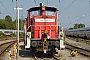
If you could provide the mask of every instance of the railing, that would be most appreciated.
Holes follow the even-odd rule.
[[[58,33],[58,25],[32,25],[30,26],[29,26],[27,30],[30,29],[31,29],[32,33],[35,29],[39,31],[40,39],[41,37],[42,33],[41,35],[42,31],[47,30],[49,31],[49,34],[51,38],[52,30],[56,32],[55,33]],[[56,34],[56,35],[57,35],[58,34]]]

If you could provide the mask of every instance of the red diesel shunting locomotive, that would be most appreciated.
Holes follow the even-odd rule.
[[[28,15],[26,19],[25,26],[24,24],[25,32],[25,38],[24,45],[25,43],[25,48],[29,48],[33,51],[35,52],[36,51],[44,51],[44,53],[51,52],[49,53],[54,53],[55,52],[55,48],[60,49],[62,45],[60,47],[60,43],[62,42],[59,42],[63,40],[59,38],[60,33],[59,35],[58,30],[58,13],[56,12],[58,12],[57,8],[53,7],[49,7],[45,6],[41,3],[40,2],[40,7],[33,7],[28,10],[26,11],[28,11]]]

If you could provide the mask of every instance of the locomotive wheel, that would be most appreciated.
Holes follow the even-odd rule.
[[[52,46],[50,53],[52,56],[55,56],[56,52],[55,50],[55,46]]]
[[[30,52],[34,58],[36,52],[36,48],[35,47],[31,47],[30,50]]]

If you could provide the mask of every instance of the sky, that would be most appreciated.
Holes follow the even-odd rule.
[[[73,27],[75,23],[79,23],[78,24],[80,23],[85,24],[86,27],[90,27],[90,3],[89,2],[90,0],[41,0],[36,0],[36,6],[39,6],[39,3],[43,3],[46,7],[47,5],[47,1],[48,1],[48,6],[53,6],[57,7],[59,11],[58,12],[59,16],[59,20],[58,24],[64,27],[64,28],[68,28]],[[16,7],[16,0],[13,0],[13,3],[12,0],[0,0],[0,12],[3,14],[0,14],[0,19],[4,19],[6,15],[10,15],[14,21],[16,18],[16,10],[13,9]],[[20,10],[20,19],[23,14],[23,18],[24,20],[27,16],[27,11],[25,10],[29,10],[28,9],[35,6],[35,4],[34,0],[18,0],[18,7],[22,7],[23,9],[24,10]]]

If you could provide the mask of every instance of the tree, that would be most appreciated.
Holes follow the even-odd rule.
[[[20,24],[19,27],[20,25],[20,30],[23,30],[24,26],[25,20],[20,20],[22,19],[18,20],[21,22],[19,22]]]
[[[81,24],[76,24],[74,25],[74,29],[83,28],[85,28],[85,24],[83,24],[79,23]]]
[[[79,24],[74,24],[74,29],[77,29],[79,26]]]
[[[0,29],[5,29],[6,28],[5,21],[4,19],[0,19]]]
[[[12,17],[8,15],[5,17],[5,19],[6,21],[11,22],[12,22]]]
[[[6,15],[5,18],[5,24],[6,28],[4,29],[12,29],[12,17],[8,15]]]
[[[80,24],[82,23],[78,24],[77,23],[73,25],[75,26],[71,28],[69,28],[69,30],[81,28],[85,28],[85,24]]]
[[[85,28],[85,25],[83,24],[79,24],[79,28]]]
[[[69,30],[72,30],[74,28],[69,28]]]
[[[8,15],[4,17],[6,18],[4,19],[0,19],[0,29],[9,29],[16,30],[16,20],[12,21],[12,17]],[[25,20],[20,20],[19,24],[20,22],[20,29],[22,29],[23,31],[24,25]]]

